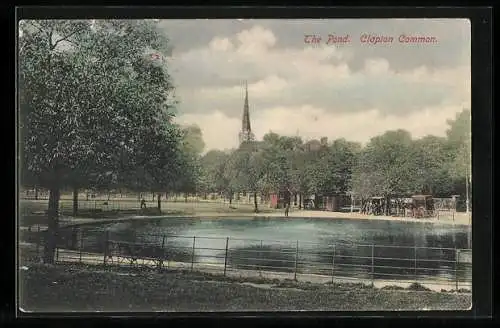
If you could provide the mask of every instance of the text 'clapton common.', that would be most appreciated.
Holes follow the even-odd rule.
[[[430,44],[439,42],[436,37],[432,36],[412,35],[402,34],[397,37],[384,35],[368,34],[361,34],[359,38],[360,43],[373,45],[380,44],[390,44],[396,42],[404,44]],[[317,44],[324,43],[328,45],[333,44],[344,44],[351,43],[352,39],[349,34],[341,35],[332,34],[328,34],[328,38],[324,38],[319,35],[313,34],[304,35],[304,43],[309,44]]]

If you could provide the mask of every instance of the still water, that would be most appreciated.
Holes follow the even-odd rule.
[[[292,272],[294,270],[304,273],[332,274],[332,268],[338,276],[363,277],[373,276],[382,279],[408,279],[409,275],[417,276],[421,278],[438,278],[455,279],[455,273],[460,280],[469,280],[471,272],[470,263],[460,262],[456,249],[469,249],[471,233],[468,226],[430,223],[377,220],[344,220],[264,218],[225,218],[221,219],[155,218],[84,227],[86,236],[95,236],[98,240],[102,240],[103,230],[109,231],[109,239],[116,240],[138,242],[166,249],[168,259],[174,261],[205,263],[223,263],[226,252],[226,242],[228,247],[228,267]]]

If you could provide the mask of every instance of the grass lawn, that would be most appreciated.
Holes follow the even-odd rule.
[[[20,307],[29,311],[129,311],[278,311],[301,310],[351,311],[362,310],[467,310],[471,304],[471,295],[467,294],[424,291],[378,289],[357,285],[317,285],[304,283],[268,281],[255,281],[252,285],[247,278],[244,283],[237,278],[227,278],[198,273],[171,271],[162,272],[125,269],[111,272],[99,267],[76,265],[58,265],[28,264],[28,270],[19,270]]]

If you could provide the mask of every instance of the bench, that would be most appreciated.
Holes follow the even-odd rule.
[[[116,258],[118,263],[128,262],[129,264],[134,265],[138,264],[138,260],[147,260],[152,261],[159,266],[162,266],[163,261],[167,259],[165,251],[162,247],[155,244],[150,244],[120,241],[110,240],[108,243],[108,248],[107,257],[113,264],[113,259]]]

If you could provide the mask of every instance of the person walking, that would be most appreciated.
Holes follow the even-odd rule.
[[[288,217],[290,206],[290,202],[287,202],[285,205],[285,217]]]

